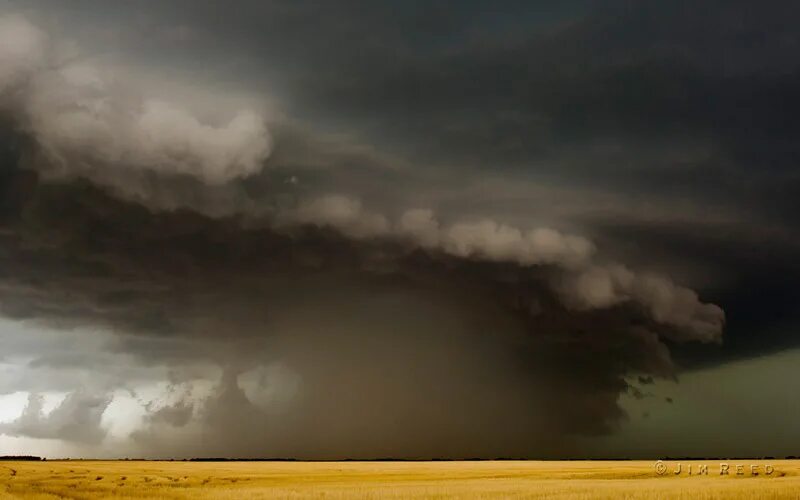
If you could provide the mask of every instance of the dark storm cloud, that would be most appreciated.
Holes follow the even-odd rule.
[[[111,330],[104,353],[135,357],[139,365],[170,365],[175,383],[187,380],[190,364],[209,363],[224,368],[219,386],[207,396],[190,395],[152,410],[134,439],[152,453],[209,455],[384,456],[490,456],[564,453],[570,435],[610,433],[626,417],[616,401],[622,393],[645,396],[639,385],[677,375],[672,352],[688,363],[720,362],[719,347],[686,348],[685,344],[719,342],[724,314],[668,278],[697,285],[754,329],[769,323],[764,311],[791,309],[796,234],[797,82],[795,7],[788,3],[712,2],[696,6],[680,2],[562,2],[559,7],[533,2],[439,4],[352,2],[239,2],[231,9],[214,2],[128,2],[114,7],[83,0],[66,7],[43,1],[24,4],[50,35],[19,17],[9,22],[19,43],[6,53],[0,80],[6,106],[1,165],[0,308],[5,316],[51,326]],[[278,98],[278,111],[212,86],[203,92],[165,74],[202,75],[205,70],[228,88]],[[247,378],[275,361],[284,363],[300,377],[292,405],[278,404],[270,379],[294,388],[290,374]],[[747,336],[741,323],[733,325],[735,355],[761,353],[795,341],[778,332],[756,345],[735,340]],[[742,281],[760,287],[777,275],[786,280],[768,300],[737,291]],[[75,366],[82,358],[72,354],[37,356],[29,368]],[[78,37],[85,54],[63,57],[58,32]],[[185,442],[166,440],[179,428],[191,433]],[[756,275],[770,261],[770,278]]]
[[[704,140],[742,156],[749,154],[760,160],[766,151],[790,161],[797,121],[791,104],[796,102],[796,13],[792,2],[774,2],[753,7],[752,2],[710,2],[699,8],[684,2],[559,2],[560,8],[541,2],[464,2],[457,9],[434,3],[421,5],[404,2],[347,2],[328,5],[311,2],[243,2],[220,23],[220,3],[173,2],[158,6],[125,6],[157,25],[186,24],[199,32],[195,48],[205,50],[215,45],[253,64],[252,72],[274,68],[291,88],[292,110],[306,114],[317,113],[350,126],[374,125],[374,139],[431,151],[449,161],[476,163],[528,163],[532,158],[564,153],[564,149],[608,140],[631,148],[655,141],[670,148]]]
[[[143,363],[170,363],[178,372],[188,360],[204,360],[227,367],[221,388],[204,402],[199,417],[215,437],[202,448],[172,444],[157,432],[191,413],[192,403],[154,410],[136,439],[155,453],[214,453],[259,455],[267,449],[279,454],[310,456],[434,456],[492,455],[537,449],[550,454],[568,435],[607,432],[624,416],[616,405],[619,392],[627,390],[626,374],[640,372],[669,378],[675,371],[661,338],[714,340],[719,333],[717,310],[664,281],[642,281],[626,270],[596,268],[574,274],[577,308],[569,309],[553,283],[572,283],[571,261],[560,262],[558,234],[543,233],[545,247],[516,247],[520,237],[513,229],[490,223],[441,231],[426,211],[406,219],[403,226],[427,252],[389,236],[375,236],[346,210],[343,218],[325,219],[342,207],[325,203],[322,210],[301,210],[301,226],[276,227],[235,216],[215,219],[187,209],[164,213],[115,197],[83,180],[46,181],[12,163],[5,166],[4,199],[11,200],[4,213],[4,269],[14,269],[3,279],[3,311],[10,316],[62,327],[91,326],[131,333],[104,348],[140,357]],[[302,377],[302,398],[284,414],[271,415],[243,396],[236,376],[274,358],[288,363]],[[19,419],[6,432],[33,436],[57,434],[49,421]],[[74,365],[78,357],[39,356],[30,368]],[[531,251],[555,251],[555,260],[544,259],[536,269]],[[649,303],[650,285],[676,299]],[[501,429],[497,434],[484,430],[491,426]]]
[[[702,232],[731,239],[721,258],[765,241],[781,261],[790,259],[796,244],[798,178],[796,174],[798,119],[797,11],[793,2],[707,2],[701,8],[687,2],[560,2],[558,7],[538,2],[465,2],[456,9],[439,4],[348,2],[331,5],[301,2],[242,3],[219,23],[220,3],[127,6],[155,26],[189,25],[197,36],[180,46],[184,52],[217,50],[242,61],[236,68],[279,91],[293,114],[325,125],[359,131],[371,140],[426,165],[426,171],[446,171],[440,176],[427,172],[426,186],[497,176],[575,189],[583,187],[619,198],[620,207],[609,210],[589,203],[560,218],[626,244],[668,253],[665,258],[700,267],[716,264],[676,250],[664,251],[659,237],[635,228],[657,224],[674,234],[687,229],[697,236],[696,247],[708,243]],[[769,264],[776,255],[728,260],[721,272],[727,275]],[[531,195],[523,194],[504,216],[530,216]],[[461,211],[482,200],[436,200],[443,210]],[[499,190],[484,204],[497,211],[508,194]],[[386,196],[383,189],[362,180],[369,195]],[[775,275],[797,275],[792,267],[776,269]],[[120,19],[112,11],[99,9],[107,19]],[[662,203],[664,210],[641,210]]]
[[[403,153],[407,159],[428,165],[427,170],[447,169],[444,179],[469,177],[474,169],[576,187],[591,186],[618,194],[655,195],[694,203],[690,219],[705,219],[708,206],[737,218],[749,213],[759,223],[791,224],[796,207],[797,177],[793,172],[798,153],[792,138],[797,135],[797,64],[793,55],[798,44],[794,3],[710,2],[699,8],[684,2],[560,2],[557,8],[549,2],[465,2],[457,9],[439,3],[347,2],[330,5],[313,2],[241,2],[221,16],[221,3],[178,2],[129,4],[105,10],[92,1],[61,11],[76,22],[86,13],[131,34],[132,40],[112,41],[148,60],[185,67],[187,54],[202,54],[202,60],[229,60],[227,80],[255,81],[280,95],[291,115],[313,120],[319,128],[358,131],[370,141]],[[141,32],[172,26],[184,26],[194,34],[171,53],[172,44],[148,36],[158,54],[142,49]]]
[[[627,389],[626,374],[640,372],[669,378],[674,372],[667,347],[658,338],[682,338],[683,325],[660,324],[638,305],[622,303],[609,309],[568,310],[550,287],[546,276],[561,274],[556,266],[530,270],[516,264],[483,262],[409,250],[405,245],[344,239],[332,231],[308,228],[287,236],[265,227],[247,230],[234,219],[214,220],[192,212],[153,213],[140,206],[116,200],[85,183],[42,184],[35,180],[28,202],[6,218],[3,267],[15,271],[4,279],[3,312],[55,326],[96,326],[133,333],[111,343],[104,349],[140,357],[142,363],[168,363],[179,372],[188,361],[203,360],[229,367],[220,394],[208,400],[200,417],[214,432],[216,453],[258,455],[265,447],[278,453],[319,456],[399,454],[405,456],[436,455],[502,454],[504,450],[542,449],[542,428],[556,436],[609,431],[622,416],[616,402],[619,392]],[[302,376],[302,399],[285,414],[270,415],[239,395],[238,374],[276,358],[287,363]],[[74,366],[80,356],[37,356],[30,368]],[[148,419],[149,425],[174,425],[173,412],[159,409]],[[156,438],[152,450],[168,454],[170,441]],[[504,435],[477,431],[501,421]],[[233,411],[230,397],[250,408]],[[348,447],[358,428],[363,443]],[[395,439],[384,436],[386,427],[396,425]],[[180,403],[181,416],[189,413],[189,403]],[[189,447],[178,450],[202,454],[202,449]],[[227,401],[215,411],[215,397]],[[262,429],[253,423],[266,421],[274,422]],[[42,244],[43,235],[61,235]],[[94,371],[109,372],[95,361]]]

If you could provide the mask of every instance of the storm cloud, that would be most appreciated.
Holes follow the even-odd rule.
[[[723,330],[731,324],[732,282],[748,277],[737,265],[770,260],[774,272],[793,267],[789,256],[798,243],[792,219],[785,215],[796,180],[788,167],[795,148],[782,134],[754,134],[742,142],[743,124],[720,113],[747,93],[755,131],[765,130],[772,103],[758,100],[761,88],[793,95],[788,82],[796,71],[771,35],[762,44],[738,48],[738,60],[720,63],[717,52],[743,35],[727,24],[698,41],[677,27],[688,18],[701,27],[744,8],[734,4],[694,14],[663,5],[538,8],[508,3],[518,19],[468,3],[457,12],[345,3],[323,27],[306,26],[330,8],[306,3],[244,3],[211,30],[218,6],[202,2],[186,14],[180,1],[105,9],[89,1],[75,4],[93,10],[93,20],[80,20],[67,8],[43,14],[47,1],[16,5],[0,16],[0,250],[0,312],[9,320],[80,339],[72,348],[10,343],[11,371],[30,382],[2,390],[32,393],[23,414],[0,427],[2,433],[101,445],[107,432],[100,417],[118,392],[168,381],[169,398],[142,401],[144,417],[125,445],[148,456],[274,456],[310,458],[564,456],[581,451],[576,437],[613,434],[628,417],[618,400],[625,394],[642,395],[655,379],[676,380],[684,365],[723,362]],[[743,172],[758,152],[766,152],[773,175],[751,174],[745,209],[733,201],[745,188],[723,171]],[[53,377],[90,371],[95,382],[83,389],[79,377],[61,379],[62,404],[45,416],[39,397]],[[775,260],[737,251],[756,240],[777,247]],[[117,15],[135,19],[108,40],[102,27],[121,22]],[[782,30],[779,9],[753,21]],[[197,73],[197,53],[214,69]]]

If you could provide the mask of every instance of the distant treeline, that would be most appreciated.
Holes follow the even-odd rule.
[[[7,455],[5,456],[0,456],[0,460],[7,461],[40,461],[45,459],[35,456],[21,456]]]
[[[224,458],[202,457],[194,458],[187,459],[184,461],[201,462],[224,462],[228,461],[243,462],[274,461],[279,462],[293,462],[299,460],[292,458]]]

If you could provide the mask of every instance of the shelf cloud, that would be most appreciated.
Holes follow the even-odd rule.
[[[48,2],[32,2],[32,7],[0,16],[0,315],[39,333],[7,334],[9,381],[0,391],[31,393],[18,418],[0,424],[5,435],[62,440],[96,451],[114,441],[119,450],[151,456],[202,456],[327,458],[565,456],[580,450],[579,438],[614,434],[629,417],[618,402],[626,393],[641,400],[655,380],[676,380],[697,353],[721,349],[734,295],[724,292],[740,247],[758,237],[777,238],[793,249],[795,234],[777,217],[768,228],[754,211],[747,220],[719,192],[724,175],[700,193],[670,194],[703,165],[746,155],[732,147],[737,129],[720,138],[705,133],[706,118],[654,132],[650,129],[677,119],[657,80],[665,63],[689,71],[669,57],[641,63],[621,45],[596,47],[614,61],[576,75],[591,32],[578,20],[519,39],[454,27],[444,17],[430,19],[450,36],[418,41],[391,30],[377,36],[388,14],[375,6],[360,13],[344,34],[328,24],[313,37],[299,20],[308,19],[307,2],[269,7],[243,2],[275,29],[252,30],[248,20],[231,13],[230,24],[211,31],[206,6],[201,5],[176,29],[172,3],[134,7],[143,21],[112,36],[65,13],[57,26],[36,12]],[[124,394],[142,410],[133,433],[111,437],[107,421]],[[50,387],[66,396],[53,411],[44,413],[41,396]],[[224,76],[197,67],[195,54],[206,54]],[[600,11],[592,11],[612,33],[625,29]],[[616,115],[593,100],[589,87],[605,95]],[[162,398],[147,392],[166,382],[170,389]],[[98,20],[115,15],[96,2]],[[688,93],[705,87],[687,75]],[[361,61],[348,44],[361,38]],[[509,58],[494,74],[494,57]],[[127,36],[147,39],[132,49]],[[570,8],[553,16],[574,19]],[[105,42],[111,55],[96,55]],[[313,47],[296,42],[302,33]],[[632,153],[645,165],[630,165]],[[451,22],[470,25],[472,16]]]

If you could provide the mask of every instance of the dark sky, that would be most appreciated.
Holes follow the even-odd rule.
[[[49,455],[380,457],[538,457],[796,454],[800,398],[787,387],[797,375],[800,208],[800,10],[794,2],[706,1],[416,2],[219,1],[63,2],[32,0],[0,2],[0,374],[0,452],[33,450]],[[722,434],[736,428],[750,429],[734,444]]]

